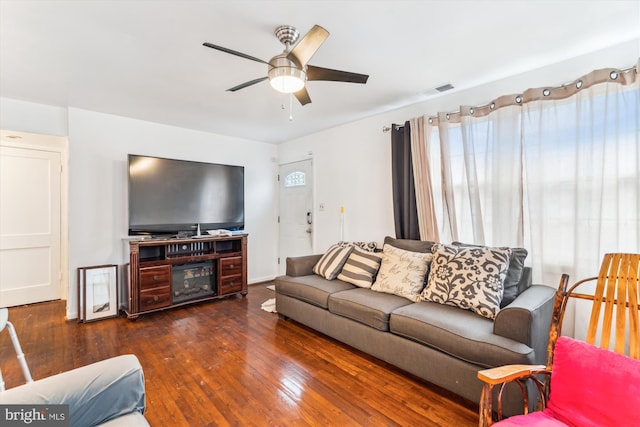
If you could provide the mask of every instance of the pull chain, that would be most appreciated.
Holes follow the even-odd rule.
[[[289,121],[292,122],[293,120],[293,93],[290,94],[289,111]]]
[[[293,120],[293,94],[292,92],[289,96],[289,121],[292,122]],[[285,110],[285,103],[282,103],[281,105],[281,109],[284,110]]]

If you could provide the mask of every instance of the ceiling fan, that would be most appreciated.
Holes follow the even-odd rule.
[[[309,61],[319,48],[329,36],[329,32],[320,26],[316,25],[297,43],[299,36],[298,30],[294,26],[284,25],[276,28],[275,35],[285,46],[283,53],[274,56],[268,62],[240,52],[206,42],[202,45],[227,53],[268,65],[267,76],[258,78],[233,87],[227,90],[233,92],[269,79],[271,86],[276,90],[283,93],[292,93],[302,105],[309,104],[311,100],[306,88],[306,81],[331,81],[357,83],[365,84],[369,76],[361,74],[319,67],[308,64]]]

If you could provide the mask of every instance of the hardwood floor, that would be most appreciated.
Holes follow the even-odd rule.
[[[38,379],[113,356],[129,353],[137,354],[144,369],[147,397],[146,417],[152,426],[338,426],[477,426],[477,406],[403,372],[387,364],[291,321],[278,319],[277,314],[261,311],[261,304],[275,294],[262,284],[250,286],[247,298],[236,297],[143,316],[135,321],[118,318],[83,324],[64,320],[65,301],[57,301],[9,309],[9,319],[15,327],[34,379]],[[24,382],[7,331],[0,333],[0,365],[8,389]]]

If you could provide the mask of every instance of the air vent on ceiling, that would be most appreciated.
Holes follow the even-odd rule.
[[[434,88],[429,89],[423,92],[422,95],[428,97],[436,96],[437,95],[443,92],[453,89],[454,87],[451,83],[447,83]]]
[[[435,88],[435,90],[439,92],[444,92],[453,89],[454,87],[452,84],[448,83],[446,84],[445,84]]]

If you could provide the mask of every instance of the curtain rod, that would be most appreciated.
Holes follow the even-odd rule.
[[[629,72],[634,70],[638,73],[640,73],[640,65],[636,65],[623,69],[616,69],[620,73],[624,73]],[[560,89],[573,83],[574,82],[570,82],[554,87],[549,87],[546,89],[551,90],[556,89]],[[391,126],[383,126],[382,131],[383,133],[387,133],[391,130]],[[394,125],[396,129],[400,129],[405,126]],[[456,114],[457,112],[451,112],[447,114]],[[484,106],[476,107],[477,108],[481,108]],[[640,64],[640,60],[639,58],[638,64]],[[491,104],[487,104],[487,106]]]
[[[385,133],[389,132],[392,128],[393,127],[387,126],[383,126],[382,130],[384,134]],[[404,128],[404,126],[393,124],[395,125],[391,125],[397,129],[395,130]]]

